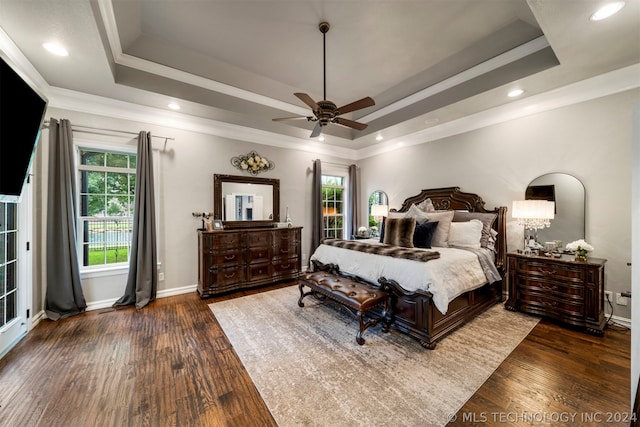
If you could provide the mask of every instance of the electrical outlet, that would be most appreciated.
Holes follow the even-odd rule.
[[[162,272],[160,273],[158,273],[158,280],[160,281],[164,281],[164,273]]]
[[[613,300],[612,291],[606,291],[604,292],[605,296],[605,300],[610,301],[608,302],[613,302]]]
[[[621,293],[616,293],[616,304],[624,306],[626,306],[628,305],[627,298],[621,295]]]

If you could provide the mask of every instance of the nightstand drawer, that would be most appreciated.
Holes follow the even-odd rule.
[[[568,279],[572,281],[584,282],[585,278],[585,269],[580,266],[574,266],[546,261],[520,259],[518,262],[518,269],[521,273],[521,274],[530,276],[535,279],[556,279],[561,281]]]
[[[561,298],[573,299],[582,302],[584,298],[584,286],[578,285],[572,285],[567,283],[563,283],[555,280],[534,280],[526,276],[528,275],[523,275],[517,277],[517,286],[519,291],[531,293],[548,294],[554,295]]]

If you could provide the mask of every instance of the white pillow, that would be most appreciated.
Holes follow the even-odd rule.
[[[474,219],[466,222],[452,222],[449,231],[448,242],[450,246],[455,246],[473,248],[480,248],[481,246],[480,240],[482,236],[483,223],[478,220]]]

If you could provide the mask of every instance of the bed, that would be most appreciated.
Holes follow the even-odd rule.
[[[483,199],[476,194],[463,192],[457,187],[422,190],[418,195],[406,199],[400,209],[390,211],[389,217],[402,218],[412,216],[419,222],[419,216],[415,218],[416,209],[430,208],[425,215],[432,221],[439,218],[446,228],[457,222],[450,230],[459,230],[470,225],[472,220],[480,219],[483,223],[482,237],[483,243],[481,249],[451,245],[446,246],[434,236],[433,246],[429,249],[402,249],[401,252],[429,252],[433,259],[426,261],[417,261],[408,257],[387,256],[346,247],[350,245],[362,246],[367,243],[345,241],[340,245],[324,240],[311,257],[313,270],[328,270],[347,277],[355,277],[381,287],[389,292],[392,310],[386,314],[392,317],[393,327],[419,340],[425,348],[434,349],[439,340],[492,305],[502,300],[502,287],[506,258],[506,207],[499,207],[492,210],[485,209]],[[449,224],[445,218],[452,215],[454,219]],[[379,240],[369,242],[372,246],[380,244]],[[482,269],[479,274],[477,265]],[[386,224],[395,224],[387,220]]]

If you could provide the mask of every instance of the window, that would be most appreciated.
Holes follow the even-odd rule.
[[[17,275],[17,204],[0,202],[0,330],[17,317],[18,298]]]
[[[323,217],[324,223],[324,237],[342,239],[344,234],[345,198],[345,177],[330,175],[322,175],[322,182]]]
[[[79,243],[82,266],[89,267],[127,263],[131,243],[136,169],[136,154],[79,148],[79,182],[80,186],[79,211]]]

